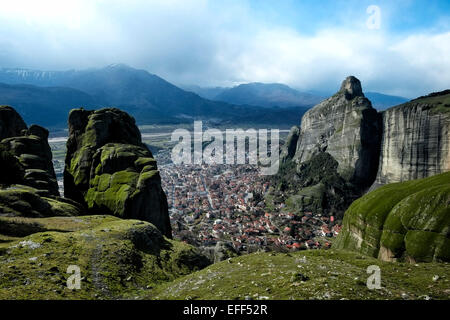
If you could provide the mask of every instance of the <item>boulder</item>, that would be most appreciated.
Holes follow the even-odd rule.
[[[354,202],[345,213],[342,230],[332,248],[352,250],[375,257],[385,261],[408,261],[413,262],[450,261],[450,172],[426,178],[399,183],[388,184],[370,192]]]
[[[123,218],[144,220],[153,224],[166,236],[171,237],[171,229],[166,196],[161,186],[161,181],[156,163],[151,152],[141,140],[141,135],[133,118],[126,113],[114,108],[109,108],[96,111],[89,111],[82,109],[72,110],[69,116],[69,135],[64,176],[64,182],[65,196],[82,204],[90,214],[109,214]]]

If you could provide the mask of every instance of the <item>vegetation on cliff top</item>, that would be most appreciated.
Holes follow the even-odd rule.
[[[441,261],[450,261],[450,172],[426,178],[399,183],[389,184],[369,193],[352,203],[344,215],[343,228],[335,244],[335,248],[355,250],[361,253],[387,260]]]

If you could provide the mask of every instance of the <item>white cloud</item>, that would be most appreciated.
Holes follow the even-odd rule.
[[[36,1],[26,0],[6,1],[0,0],[0,47],[0,67],[27,67],[45,69],[59,69],[97,67],[116,62],[121,62],[146,69],[176,83],[208,85],[228,85],[250,81],[281,82],[303,89],[318,89],[331,90],[339,87],[340,83],[345,76],[352,74],[360,78],[365,89],[413,97],[432,91],[448,88],[450,83],[450,33],[421,33],[399,38],[384,29],[370,30],[361,22],[337,28],[324,28],[312,34],[291,28],[271,25],[260,16],[256,17],[245,3],[237,1],[222,3],[204,0],[163,0],[143,1],[95,0],[67,1],[45,0]]]

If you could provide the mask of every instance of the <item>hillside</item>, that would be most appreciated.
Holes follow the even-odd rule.
[[[141,296],[151,288],[162,282],[169,281],[203,267],[209,262],[189,245],[163,237],[154,226],[146,222],[134,220],[124,220],[110,216],[84,216],[76,217],[27,218],[11,217],[0,217],[0,293],[0,299],[125,299]],[[81,290],[70,290],[67,286],[67,281],[71,274],[67,273],[67,268],[71,265],[78,265],[82,277]]]
[[[380,111],[382,111],[394,106],[407,102],[409,99],[403,97],[397,96],[388,95],[376,92],[365,92],[365,96],[372,102],[373,107]]]
[[[389,263],[352,252],[332,250],[310,250],[286,254],[278,253],[258,253],[230,259],[210,266],[202,270],[161,285],[149,292],[145,297],[150,299],[239,300],[249,299],[256,300],[272,299],[277,300],[307,300],[311,299],[328,300],[348,299],[353,300],[394,299],[448,299],[450,294],[449,285],[450,263],[425,263],[416,265],[400,263]],[[381,290],[369,290],[366,285],[368,275],[366,268],[371,265],[378,265],[381,270]],[[432,280],[438,275],[438,281]]]
[[[185,91],[159,77],[144,70],[138,70],[122,64],[117,64],[98,69],[47,72],[43,71],[16,69],[0,69],[0,81],[10,84],[27,84],[37,86],[54,86],[70,88],[83,91],[87,101],[83,101],[86,106],[92,106],[94,101],[96,107],[111,106],[118,107],[132,114],[141,124],[156,123],[180,123],[191,122],[195,119],[209,120],[218,123],[227,122],[252,124],[257,123],[266,123],[289,126],[299,119],[305,110],[301,108],[291,108],[286,111],[288,116],[281,115],[278,108],[261,109],[261,107],[241,106],[205,99],[194,93]],[[82,106],[81,101],[66,98],[61,100],[54,97],[48,104],[57,106],[62,104],[66,106],[49,118],[46,125],[54,126],[67,119],[67,111],[72,108]],[[24,103],[28,103],[26,111],[31,109],[41,112],[43,108],[38,99],[32,100],[27,99]],[[9,100],[5,99],[0,94],[0,104],[6,104],[21,103],[22,101]],[[31,114],[26,119],[31,122],[38,122],[39,118]],[[28,93],[18,86],[16,90],[22,90],[18,95],[26,98]]]
[[[249,105],[267,107],[292,107],[297,106],[310,107],[320,102],[323,98],[307,93],[300,92],[283,84],[247,83],[249,84],[242,84],[235,87],[224,90],[215,96],[213,100],[221,101],[233,104],[242,105]]]
[[[40,87],[32,85],[12,85],[0,83],[0,105],[10,105],[15,107],[19,113],[23,116],[25,121],[29,123],[41,123],[42,125],[56,127],[54,126],[65,127],[66,125],[68,112],[74,107],[91,107],[98,106],[98,101],[88,94],[79,90],[65,87]]]

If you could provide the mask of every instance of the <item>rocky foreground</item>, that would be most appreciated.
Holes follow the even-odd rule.
[[[28,128],[15,110],[10,107],[0,107],[0,227],[0,299],[35,299],[104,298],[113,299],[133,297],[137,292],[151,288],[157,284],[205,267],[211,262],[192,246],[172,240],[165,195],[161,188],[156,162],[147,147],[141,143],[141,137],[132,117],[117,109],[105,109],[95,112],[80,110],[72,111],[69,118],[70,137],[68,143],[67,165],[65,175],[66,199],[59,195],[52,163],[47,130],[35,125]],[[71,290],[67,289],[68,267],[75,265],[80,269],[82,279],[81,290]]]

